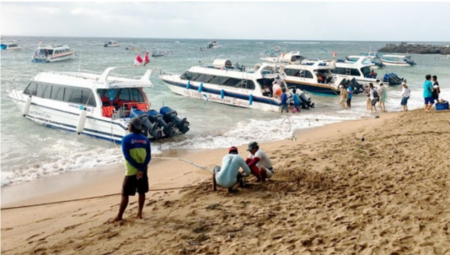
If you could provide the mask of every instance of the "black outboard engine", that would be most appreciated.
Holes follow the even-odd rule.
[[[164,121],[163,115],[159,114],[156,110],[150,110],[147,112],[150,122],[151,122],[157,125],[161,130],[162,127],[163,132],[165,137],[172,137],[174,134],[175,133],[173,128]]]
[[[160,113],[163,117],[165,122],[177,128],[180,132],[184,134],[189,131],[189,125],[190,123],[184,118],[182,119],[178,117],[177,112],[172,109],[169,107],[163,107],[160,109]]]
[[[400,78],[397,74],[393,73],[386,73],[383,78],[383,82],[387,82],[390,86],[400,85],[404,80],[406,83],[406,79],[402,78]]]
[[[299,96],[301,103],[302,109],[305,109],[314,108],[314,104],[311,100],[311,97],[302,91],[299,95]]]
[[[156,122],[152,123],[149,118],[149,116],[140,110],[138,110],[134,108],[132,108],[130,113],[130,117],[132,118],[136,117],[140,119],[142,124],[142,132],[146,137],[150,136],[152,139],[157,140],[161,138],[162,136],[162,131],[158,126]]]
[[[364,92],[364,89],[362,85],[357,82],[355,78],[353,78],[353,79],[349,81],[349,86],[352,86],[353,88],[353,92],[354,94],[358,94]]]

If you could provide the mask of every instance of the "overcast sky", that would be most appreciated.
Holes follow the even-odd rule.
[[[173,2],[51,2],[9,2],[1,1],[1,34],[17,36],[58,36],[95,37],[170,38],[215,39],[266,39],[311,40],[348,40],[371,41],[450,41],[450,2],[374,2],[360,1],[356,2],[324,1],[316,2]]]

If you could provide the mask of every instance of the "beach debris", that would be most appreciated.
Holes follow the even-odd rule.
[[[361,141],[365,141],[365,138],[363,137],[362,136]]]
[[[219,203],[213,203],[215,204],[211,204],[206,207],[206,209],[210,210],[214,210],[221,206],[221,204]]]

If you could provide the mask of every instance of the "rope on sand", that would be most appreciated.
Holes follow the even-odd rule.
[[[75,199],[59,201],[44,203],[28,205],[19,206],[13,207],[9,207],[1,208],[1,211],[6,210],[18,209],[32,207],[48,205],[80,201],[108,197],[121,195],[121,193],[113,193],[115,194],[110,194],[98,196],[90,197]],[[160,157],[154,157],[154,158],[166,160],[178,160],[192,165],[205,170],[211,171],[213,171],[203,166],[201,166],[193,162],[186,160],[182,158]],[[186,188],[193,188],[198,186],[196,185],[189,185],[191,186],[177,187],[166,188],[156,189],[149,189],[149,192],[176,190]]]

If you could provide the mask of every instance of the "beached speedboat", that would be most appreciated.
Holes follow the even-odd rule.
[[[1,50],[13,50],[15,51],[23,49],[18,45],[17,41],[13,40],[9,41],[1,41],[1,42],[0,46]]]
[[[270,64],[274,68],[279,69],[288,87],[293,87],[313,93],[323,94],[338,95],[339,93],[339,85],[346,85],[355,87],[355,92],[359,93],[361,89],[359,84],[346,77],[335,77],[331,71],[335,69],[335,63],[332,61],[327,62],[320,60],[310,60],[306,59],[299,63],[293,62],[289,64],[284,64],[274,63]]]
[[[105,41],[104,47],[119,47],[120,45],[118,42],[114,41],[107,41],[106,43]]]
[[[193,66],[181,75],[169,74],[163,74],[159,76],[167,85],[172,92],[181,95],[229,105],[262,110],[265,111],[279,111],[280,99],[272,97],[272,84],[277,75],[276,70],[270,65],[266,64],[258,65],[250,71],[246,71],[244,66],[238,65],[233,65],[230,60],[222,59],[216,59],[212,65],[204,66]],[[309,96],[299,90],[298,93],[306,108],[314,106]]]
[[[39,44],[37,49],[34,54],[32,58],[32,62],[54,62],[66,60],[71,59],[75,55],[74,51],[70,49],[68,45],[43,45]]]
[[[388,66],[412,66],[416,65],[415,61],[413,60],[412,60],[411,56],[401,55],[382,55],[380,58],[383,63],[384,64]]]
[[[32,79],[24,90],[12,90],[8,92],[9,97],[16,103],[24,116],[33,121],[52,127],[71,131],[120,143],[123,136],[128,135],[127,126],[132,117],[139,117],[143,124],[143,133],[154,140],[164,137],[171,137],[177,132],[186,133],[189,129],[189,123],[184,119],[180,119],[175,111],[168,107],[163,107],[158,111],[150,109],[150,103],[142,88],[153,86],[150,80],[151,70],[147,69],[141,79],[131,79],[110,76],[111,72],[120,67],[109,67],[101,74],[81,72],[59,72],[53,71],[41,72]]]

